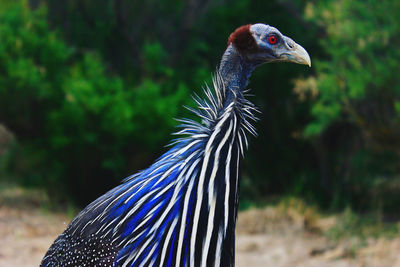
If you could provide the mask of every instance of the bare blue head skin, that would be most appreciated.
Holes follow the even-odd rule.
[[[219,70],[225,82],[225,86],[232,89],[244,89],[247,85],[248,79],[255,68],[265,63],[276,62],[290,62],[307,65],[311,67],[311,61],[307,52],[303,47],[296,43],[290,38],[285,36],[277,29],[271,26],[258,23],[260,24],[246,25],[238,28],[231,34],[228,40],[228,46],[222,58]]]

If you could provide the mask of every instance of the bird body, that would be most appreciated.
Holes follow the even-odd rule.
[[[256,134],[251,122],[255,120],[254,112],[257,108],[245,98],[245,89],[252,71],[259,65],[271,61],[279,61],[278,54],[272,59],[271,48],[261,49],[262,45],[257,36],[266,37],[273,35],[284,43],[291,42],[302,52],[291,59],[284,55],[280,61],[290,61],[309,64],[309,57],[304,54],[305,50],[270,26],[262,24],[241,26],[230,36],[226,50],[213,80],[213,90],[207,87],[205,91],[206,99],[195,98],[199,108],[191,110],[202,120],[202,123],[186,119],[181,119],[181,129],[177,134],[181,136],[173,142],[171,148],[147,169],[125,179],[123,183],[97,199],[81,211],[52,245],[43,260],[41,266],[234,266],[235,242],[235,228],[239,198],[240,164],[244,151],[248,144],[247,134]]]

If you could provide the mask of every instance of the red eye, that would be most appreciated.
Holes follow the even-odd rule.
[[[273,35],[272,35],[268,37],[268,42],[273,45],[276,44],[277,40],[277,37]]]

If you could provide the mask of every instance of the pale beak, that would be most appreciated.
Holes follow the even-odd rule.
[[[282,47],[279,52],[281,52],[278,60],[283,61],[290,62],[307,65],[311,68],[311,60],[309,55],[305,49],[301,46],[293,41],[289,38],[287,38],[287,41],[285,47]]]

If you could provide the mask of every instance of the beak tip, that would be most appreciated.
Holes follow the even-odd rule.
[[[310,56],[307,52],[301,45],[297,44],[296,45],[296,49],[293,50],[292,55],[292,59],[291,61],[295,63],[300,64],[306,65],[311,68],[311,60]]]
[[[312,66],[311,61],[309,54],[305,51],[307,50],[304,50],[306,55],[305,58],[306,65],[308,65],[311,69],[311,64]]]

